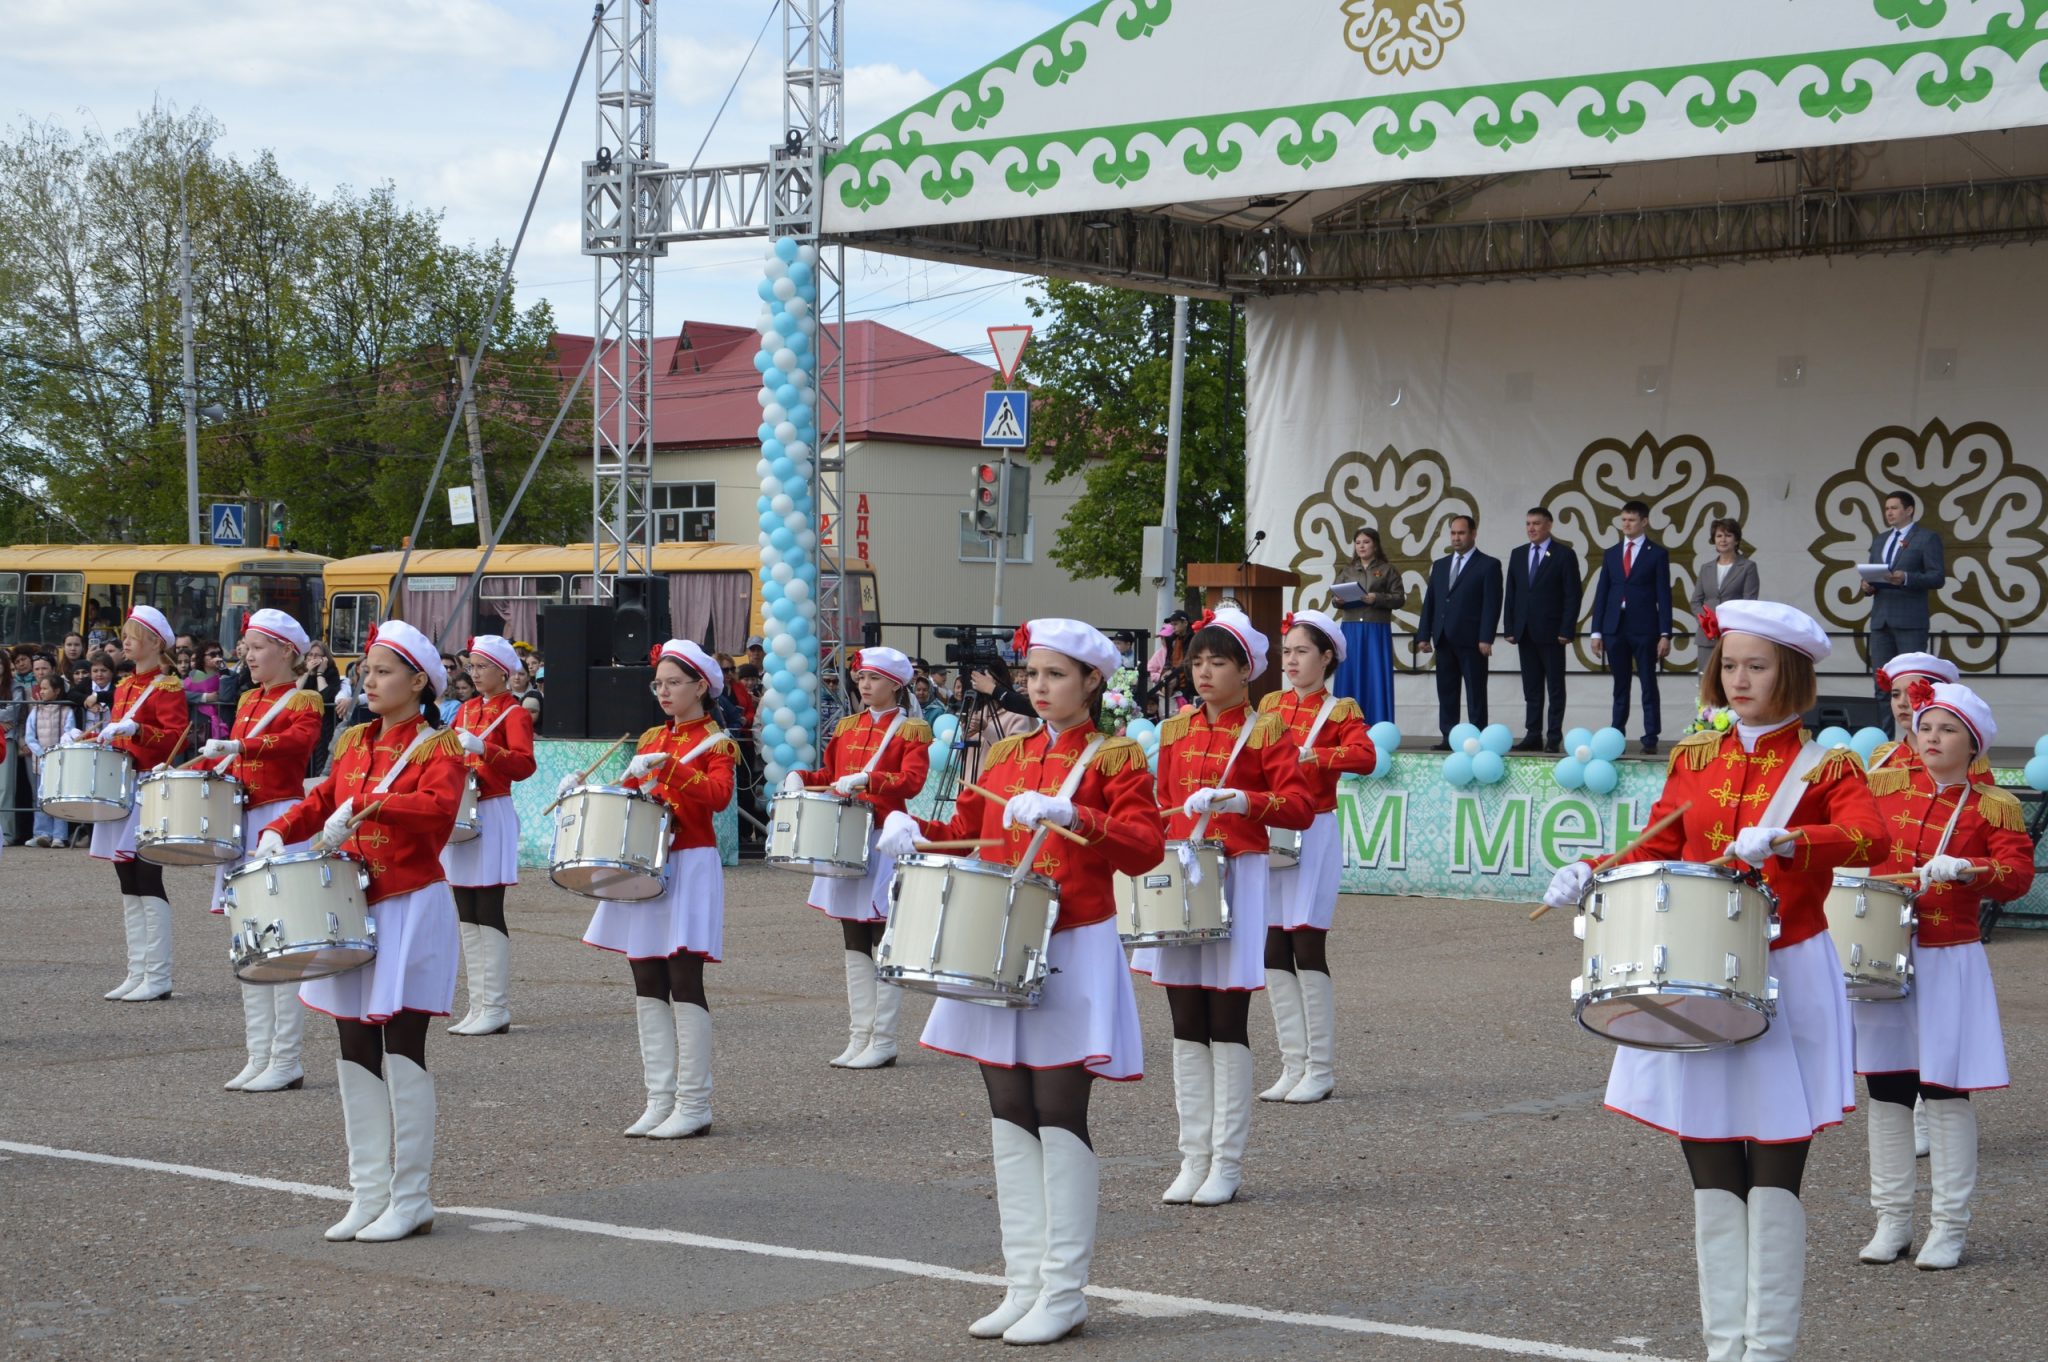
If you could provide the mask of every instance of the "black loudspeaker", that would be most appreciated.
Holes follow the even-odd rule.
[[[1855,696],[1823,695],[1817,699],[1815,708],[1806,717],[1806,725],[1816,733],[1830,726],[1839,726],[1853,733],[1864,727],[1883,727],[1889,715],[1889,700],[1873,695]]]
[[[652,666],[590,667],[586,673],[588,686],[587,729],[590,736],[609,740],[628,733],[636,738],[646,729],[662,722],[664,718],[650,689],[654,676]]]
[[[598,641],[602,635],[608,643],[609,607],[584,605],[544,605],[540,615],[541,646],[550,660],[542,705],[541,736],[549,738],[585,738],[588,733],[588,670],[595,650],[606,645]]]
[[[637,665],[648,659],[652,647],[669,636],[670,618],[668,579],[664,577],[622,577],[615,579],[609,637],[613,662],[626,665]]]

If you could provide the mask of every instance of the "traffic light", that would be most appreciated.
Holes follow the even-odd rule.
[[[982,536],[993,538],[1001,534],[1000,515],[1001,464],[983,462],[975,465],[975,481],[972,504],[972,517],[975,531]]]
[[[267,547],[274,549],[281,548],[283,535],[286,527],[287,504],[281,501],[269,503],[269,523],[267,541]]]

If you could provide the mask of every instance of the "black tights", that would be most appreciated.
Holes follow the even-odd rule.
[[[1064,1129],[1092,1148],[1087,1125],[1087,1110],[1094,1076],[1081,1064],[1038,1070],[1023,1067],[1005,1068],[984,1064],[980,1068],[987,1089],[992,1116],[1035,1134],[1048,1125]]]
[[[1698,1141],[1681,1139],[1681,1146],[1696,1190],[1725,1190],[1745,1199],[1750,1188],[1780,1187],[1798,1197],[1811,1140],[1764,1144],[1753,1141]]]
[[[500,933],[509,935],[504,912],[505,886],[464,887],[451,886],[459,921],[493,929]]]
[[[1249,1044],[1248,1021],[1251,993],[1244,991],[1213,990],[1194,986],[1167,986],[1167,994],[1174,1038],[1203,1044],[1222,1043]]]
[[[849,952],[861,953],[872,956],[883,934],[886,924],[882,922],[863,922],[841,919],[841,924],[844,949]]]
[[[1968,1092],[1925,1083],[1916,1071],[1866,1075],[1866,1084],[1871,1100],[1912,1107],[1917,1097],[1928,1101],[1955,1100],[1968,1100]]]
[[[424,1070],[426,1039],[432,1018],[424,1013],[406,1010],[381,1025],[337,1018],[341,1058],[359,1065],[375,1076],[383,1076],[383,1056],[388,1053],[408,1058]]]
[[[704,958],[684,950],[665,958],[635,959],[630,961],[636,996],[658,1001],[691,1004],[708,1011],[708,1003],[704,990],[703,974]]]
[[[161,866],[138,858],[127,861],[116,861],[115,868],[122,895],[167,899]]]
[[[1304,969],[1329,975],[1326,951],[1327,931],[1309,928],[1293,929],[1269,928],[1266,933],[1264,964],[1266,969],[1298,973]]]

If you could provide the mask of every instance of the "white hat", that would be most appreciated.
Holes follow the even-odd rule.
[[[1032,648],[1046,649],[1062,654],[1098,671],[1105,680],[1123,664],[1120,651],[1109,638],[1093,626],[1081,621],[1064,618],[1044,618],[1026,622],[1015,631],[1012,642],[1020,658]]]
[[[432,641],[418,629],[400,620],[392,620],[376,625],[372,630],[365,651],[372,647],[383,646],[397,654],[426,676],[433,693],[437,696],[446,689],[447,677],[439,650]]]
[[[176,634],[167,619],[159,609],[148,605],[136,605],[131,609],[128,619],[142,623],[161,638],[166,647],[172,645],[176,642]]]
[[[1268,640],[1255,629],[1249,617],[1240,610],[1229,608],[1207,611],[1195,624],[1195,632],[1210,626],[1223,628],[1237,638],[1250,661],[1250,678],[1256,680],[1266,669]]]
[[[519,655],[508,640],[498,635],[472,636],[467,642],[465,650],[473,656],[479,656],[502,670],[509,676],[523,669],[523,663]]]
[[[1821,627],[1803,611],[1781,603],[1758,600],[1730,600],[1715,609],[1702,610],[1700,621],[1703,633],[1712,640],[1722,634],[1738,632],[1756,636],[1797,651],[1817,662],[1829,657],[1833,647]]]
[[[1346,659],[1347,648],[1341,627],[1325,612],[1313,609],[1302,609],[1289,613],[1283,620],[1283,640],[1286,633],[1296,626],[1307,626],[1323,636],[1333,648],[1337,662],[1341,663]]]
[[[852,669],[857,672],[864,670],[879,673],[895,681],[899,686],[908,684],[912,677],[914,669],[911,660],[903,653],[893,648],[876,646],[860,649],[855,651]]]
[[[310,645],[309,636],[298,620],[280,610],[265,608],[253,612],[246,621],[245,630],[262,633],[285,643],[302,656]]]
[[[1915,682],[1907,691],[1913,705],[1912,713],[1914,731],[1919,731],[1922,715],[1931,709],[1945,710],[1955,716],[1971,731],[1979,753],[1986,752],[1995,738],[1997,727],[1989,706],[1970,688],[1959,684]]]
[[[714,698],[723,693],[723,673],[716,661],[697,644],[689,640],[672,638],[652,649],[649,662],[657,668],[663,657],[678,661],[697,674],[707,683],[709,695]]]
[[[1959,671],[1955,664],[1926,652],[1907,652],[1899,655],[1884,663],[1876,676],[1880,688],[1888,691],[1900,678],[1908,676],[1923,676],[1935,681],[1954,683],[1958,681]]]

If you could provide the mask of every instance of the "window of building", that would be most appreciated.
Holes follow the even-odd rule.
[[[993,540],[984,537],[973,529],[970,512],[962,511],[959,515],[959,561],[994,563]],[[1033,560],[1035,548],[1035,514],[1027,516],[1026,534],[1020,539],[1012,538],[1008,543],[1006,562],[1013,565],[1030,564]]]
[[[653,484],[651,507],[655,519],[654,536],[656,542],[709,542],[715,539],[716,484],[712,482],[683,482]]]

